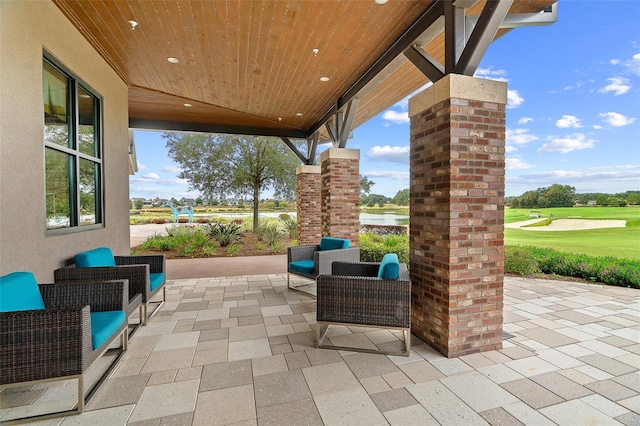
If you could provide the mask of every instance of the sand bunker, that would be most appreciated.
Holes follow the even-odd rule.
[[[523,227],[546,219],[542,218],[540,219],[535,219],[506,224],[505,225],[506,228],[516,228],[531,231],[565,231],[582,230],[608,228],[626,227],[626,220],[600,220],[578,219],[559,219],[553,220],[548,226],[528,227]]]

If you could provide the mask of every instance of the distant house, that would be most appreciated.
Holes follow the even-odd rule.
[[[597,205],[596,200],[591,200],[587,202],[586,206],[593,207],[595,207]]]
[[[191,198],[187,198],[183,197],[180,201],[182,202],[180,203],[188,204],[192,205],[195,204],[195,199]]]

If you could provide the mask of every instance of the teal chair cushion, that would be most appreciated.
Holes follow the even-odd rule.
[[[78,254],[73,258],[77,267],[87,268],[88,267],[103,267],[116,266],[115,259],[110,248],[105,247],[101,247]]]
[[[165,282],[165,277],[164,273],[151,273],[150,276],[150,290],[153,292]]]
[[[380,264],[378,274],[378,278],[395,279],[399,279],[399,260],[397,254],[393,253],[385,254]]]
[[[124,311],[107,311],[103,312],[90,312],[91,323],[92,346],[94,350],[101,346],[119,329],[126,320],[126,315]]]
[[[45,306],[40,291],[33,273],[29,272],[14,272],[0,277],[0,312],[8,312],[28,310],[40,310],[45,308]]]
[[[331,237],[322,237],[320,244],[320,250],[325,250],[344,249],[349,248],[350,242],[348,239],[335,238]]]
[[[303,260],[301,261],[289,262],[289,270],[305,274],[312,274],[314,271],[314,260]]]

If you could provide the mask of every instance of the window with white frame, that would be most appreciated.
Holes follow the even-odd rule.
[[[100,118],[101,114],[101,102],[99,97],[88,87],[59,65],[45,56],[43,60],[44,137],[46,193],[46,230],[69,229],[87,229],[103,223],[102,202],[102,163]]]

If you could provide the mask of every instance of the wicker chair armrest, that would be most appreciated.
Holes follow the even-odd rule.
[[[287,251],[287,263],[297,261],[313,259],[315,252],[319,251],[319,245],[305,245],[301,246],[289,247]]]
[[[80,374],[90,365],[92,346],[89,306],[78,306],[73,308],[35,310],[0,313],[0,385]]]
[[[347,276],[376,277],[378,273],[380,263],[370,262],[358,262],[360,261],[352,262],[337,261],[333,262],[330,275]],[[329,275],[328,273],[323,275]]]
[[[337,261],[356,262],[360,260],[360,247],[351,247],[353,248],[318,251],[314,253],[314,272],[317,274],[331,274],[332,263]]]
[[[92,312],[114,311],[121,310],[125,311],[129,303],[129,284],[127,279],[122,280],[115,280],[100,282],[82,282],[51,284],[41,284],[39,285],[43,300],[47,308],[59,309],[71,306],[80,306],[89,305]]]
[[[117,266],[144,264],[148,264],[150,267],[150,273],[166,273],[166,258],[164,254],[158,255],[142,255],[120,256],[114,256],[115,261]]]
[[[68,282],[98,282],[125,279],[129,281],[129,294],[132,298],[136,294],[143,294],[143,300],[147,300],[146,298],[150,292],[150,267],[147,263],[143,265],[131,265],[111,267],[78,268],[73,265],[63,268],[58,269],[54,271],[54,279],[56,284]]]
[[[322,275],[317,277],[317,321],[358,324],[377,326],[398,327],[409,328],[411,319],[411,282],[407,279],[388,279],[365,277]]]

